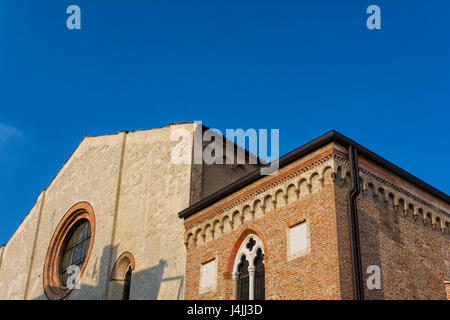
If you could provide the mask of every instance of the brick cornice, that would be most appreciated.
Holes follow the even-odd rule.
[[[275,176],[268,180],[258,184],[243,193],[232,196],[222,202],[215,204],[203,211],[198,213],[195,215],[186,219],[185,224],[187,228],[202,222],[227,209],[244,202],[256,194],[262,193],[269,189],[274,187],[289,179],[297,176],[314,168],[319,164],[320,164],[332,158],[333,150],[330,149],[321,153],[314,157],[301,163],[294,167],[280,174]]]
[[[344,188],[350,188],[349,171],[349,161],[346,153],[334,147],[281,172],[275,176],[249,186],[247,190],[241,190],[189,217],[185,221],[185,243],[188,249],[190,243],[198,244],[219,237],[223,234],[250,222],[257,218],[256,207],[258,203],[263,216],[270,211],[299,200],[305,195],[316,191],[328,184],[332,183]],[[422,197],[412,194],[400,186],[398,181],[386,175],[378,175],[376,170],[372,170],[372,167],[363,165],[360,169],[361,182],[363,191],[358,198],[365,198],[370,201],[379,201],[387,208],[396,212],[401,208],[405,217],[412,213],[415,221],[420,216],[423,220],[424,227],[430,221],[433,229],[441,231],[443,235],[450,231],[450,213],[435,206]],[[371,195],[368,191],[368,186],[374,189],[375,195]],[[266,204],[271,207],[266,209]]]

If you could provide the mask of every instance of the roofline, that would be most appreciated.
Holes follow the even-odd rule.
[[[170,128],[170,127],[179,125],[196,124],[201,123],[203,132],[210,129],[221,135],[225,139],[227,139],[225,135],[224,135],[217,129],[211,128],[207,126],[201,122],[195,121],[189,121],[186,122],[169,123],[169,125],[151,128],[141,129],[129,131],[130,130],[124,130],[112,133],[93,135],[84,135],[83,138],[91,138],[107,136],[113,135],[117,135],[121,133],[126,133],[126,134],[138,132],[148,131],[158,129]],[[237,148],[238,151],[240,147],[244,152],[246,157],[254,156],[258,164],[262,165],[266,163],[258,156],[251,154],[249,150],[244,147],[239,146],[238,144],[233,141],[231,141]]]
[[[193,124],[196,122],[186,122],[170,123],[166,126],[156,127],[154,128],[142,129],[131,131],[124,130],[113,133],[106,134],[92,135],[83,135],[83,137],[69,156],[58,170],[49,183],[48,183],[46,188],[42,189],[37,198],[39,198],[40,194],[50,188],[53,182],[69,161],[86,138],[93,138],[117,135],[121,133],[127,133],[125,134],[131,133],[152,130],[157,129],[168,128],[171,126],[189,124]],[[37,203],[37,200],[25,216],[20,222],[5,244],[1,244],[0,247],[6,247],[11,239],[12,239],[17,231],[27,218]]]
[[[243,151],[246,159],[252,158],[252,157],[256,160],[256,164],[253,165],[258,165],[259,167],[263,167],[263,166],[268,164],[256,154],[256,155],[252,153],[244,147],[239,145],[235,142],[227,138],[227,136],[222,133],[219,129],[211,128],[201,123],[202,125],[202,129],[203,131],[212,130],[217,134],[219,134],[225,141],[225,143],[230,142],[236,147],[236,148],[235,152],[238,153],[240,149],[241,150]]]
[[[190,121],[192,122],[185,122],[169,123],[168,125],[164,126],[155,127],[142,129],[132,130],[123,130],[111,133],[102,134],[92,135],[83,136],[86,137],[90,138],[95,137],[99,137],[112,135],[116,135],[122,133],[131,133],[147,131],[158,129],[169,128],[172,126],[189,124],[193,124],[197,122],[194,121]]]
[[[279,158],[279,168],[283,167],[316,150],[332,142],[337,142],[345,147],[352,146],[357,150],[359,154],[363,155],[377,164],[388,169],[394,173],[447,203],[450,204],[450,196],[411,174],[385,159],[335,130],[331,130],[315,139],[292,151]],[[179,218],[186,218],[203,209],[250,184],[264,177],[261,173],[261,168],[254,171],[230,184],[178,213]]]
[[[46,190],[48,189],[59,174],[81,145],[86,138],[93,138],[110,136],[114,135],[118,135],[122,133],[128,134],[138,132],[148,131],[157,129],[170,128],[171,126],[189,124],[193,124],[196,122],[181,122],[177,123],[169,123],[169,125],[159,127],[143,129],[134,130],[132,131],[124,130],[113,133],[94,135],[83,135],[82,139],[64,162],[45,189],[42,190]]]
[[[93,138],[110,136],[114,135],[118,135],[122,133],[129,134],[131,133],[148,131],[152,130],[169,128],[172,126],[194,124],[199,123],[196,121],[187,121],[189,122],[184,122],[170,123],[165,126],[143,129],[134,130],[130,131],[128,130],[124,130],[113,133],[93,135],[83,135],[83,137],[69,156],[58,170],[51,180],[44,189],[43,188],[37,197],[38,199],[41,193],[47,191],[50,187],[59,174],[63,169],[78,149],[86,139]],[[0,244],[0,248],[8,246],[9,241],[13,238],[17,231],[27,218],[37,203],[37,200],[16,228],[5,244]],[[250,157],[250,152],[246,149],[239,146],[235,143],[238,148],[242,148],[245,152],[246,157]],[[206,130],[211,129],[202,123],[202,130]],[[258,163],[262,162],[259,157],[255,156],[257,159]],[[225,138],[227,137],[221,135]]]

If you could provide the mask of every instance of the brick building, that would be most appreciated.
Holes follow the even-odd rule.
[[[332,131],[289,153],[279,159],[280,170],[269,176],[260,175],[260,164],[229,165],[211,164],[174,164],[170,156],[180,141],[173,139],[173,132],[182,129],[193,138],[180,143],[190,158],[194,155],[196,135],[206,128],[195,123],[181,123],[153,129],[84,138],[48,186],[39,195],[36,203],[6,245],[0,246],[0,299],[354,299],[447,299],[450,290],[450,200],[448,196],[340,134]],[[73,274],[80,285],[77,289],[68,287]]]
[[[329,133],[280,158],[280,169],[275,175],[261,176],[256,171],[184,210],[179,214],[185,224],[185,244],[187,249],[185,299],[192,299],[362,299],[449,299],[450,259],[450,214],[449,197],[349,139],[335,132]]]

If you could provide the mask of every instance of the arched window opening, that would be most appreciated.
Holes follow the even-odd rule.
[[[247,300],[249,296],[249,275],[248,268],[249,264],[247,260],[245,255],[242,255],[240,264],[239,264],[237,269],[239,274],[238,275],[238,294],[237,299],[240,300]]]
[[[255,292],[254,299],[257,300],[264,300],[265,298],[265,275],[264,256],[261,249],[258,249],[257,254],[254,261],[255,271]]]
[[[111,281],[111,287],[109,295],[109,298],[113,300],[128,300],[130,299],[132,272],[135,268],[135,263],[134,258],[130,252],[124,252],[117,260],[112,270],[110,279]]]
[[[130,294],[131,283],[131,279],[132,273],[131,267],[130,265],[126,273],[125,278],[123,294],[122,300],[129,300]]]
[[[233,278],[235,279],[236,299],[239,300],[261,300],[265,299],[265,276],[264,253],[263,244],[260,238],[254,234],[250,234],[242,243],[237,253],[234,265],[233,274]]]

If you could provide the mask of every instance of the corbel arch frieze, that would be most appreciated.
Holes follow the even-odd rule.
[[[367,200],[381,204],[391,211],[395,214],[399,214],[405,218],[410,218],[416,222],[421,222],[421,224],[443,234],[450,233],[450,228],[446,225],[446,221],[450,221],[450,213],[435,207],[433,205],[401,188],[390,183],[376,176],[367,170],[360,170],[363,188],[362,196]]]
[[[308,194],[318,191],[329,183],[333,183],[336,176],[335,170],[336,166],[334,159],[330,154],[327,158],[300,170],[263,188],[257,190],[253,193],[232,203],[227,207],[190,225],[186,235],[185,243],[188,247],[191,245],[200,245],[227,233],[239,228],[245,224],[262,217],[266,214],[271,211],[277,210],[289,204],[299,200]],[[209,237],[209,233],[213,234]]]
[[[282,179],[273,182],[233,202],[221,209],[190,225],[187,232],[186,245],[199,245],[241,227],[245,224],[262,217],[269,212],[274,211],[301,199],[305,196],[319,190],[330,183],[334,183],[345,188],[350,188],[350,172],[348,160],[335,153],[325,158],[299,170]],[[422,220],[425,224],[430,223],[432,228],[443,233],[450,233],[450,213],[435,207],[421,199],[377,176],[368,170],[360,168],[360,179],[362,191],[361,195],[370,201],[381,204],[396,214],[400,214],[404,217],[410,217],[416,221]],[[208,232],[212,233],[208,239]]]

